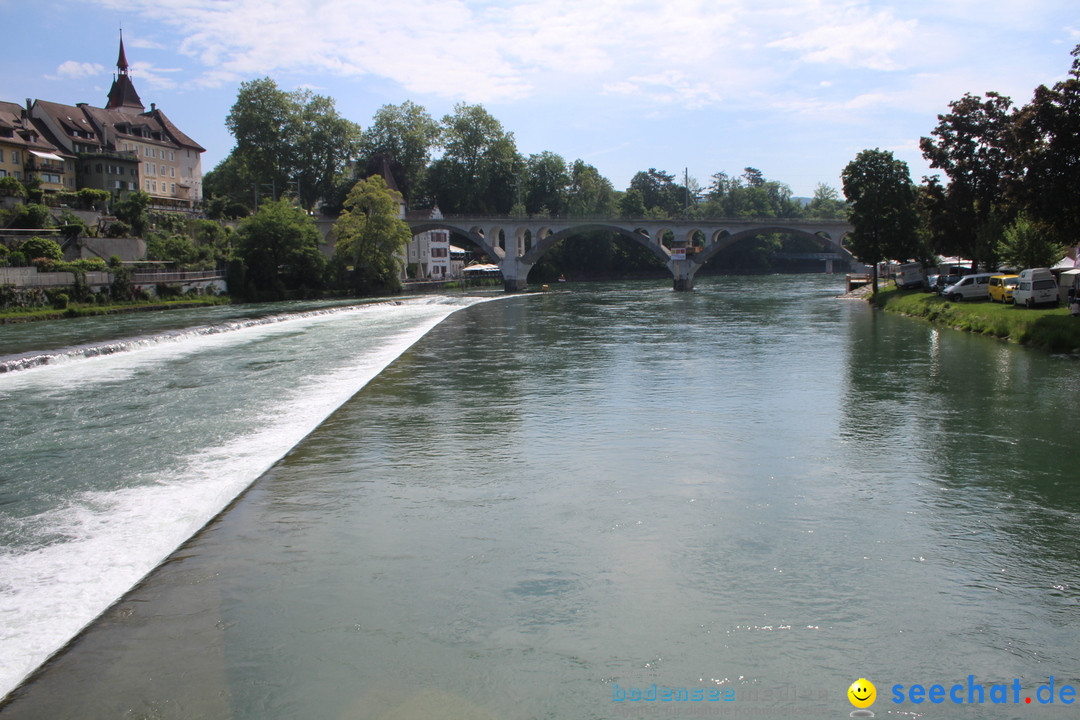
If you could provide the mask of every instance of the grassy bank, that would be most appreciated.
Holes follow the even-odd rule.
[[[880,290],[871,302],[887,311],[925,319],[937,325],[1004,339],[1028,346],[1041,348],[1054,352],[1080,351],[1080,318],[1071,317],[1066,307],[1028,309],[982,301],[951,302],[935,294],[921,291],[901,291],[893,286]]]
[[[0,311],[0,324],[6,324],[66,318],[173,309],[230,304],[230,299],[226,296],[196,296],[165,300],[136,301],[125,303],[114,303],[106,305],[72,303],[65,309],[60,310],[48,307],[28,309],[16,309]]]

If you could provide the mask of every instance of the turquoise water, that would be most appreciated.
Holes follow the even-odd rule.
[[[1068,705],[1039,703],[1040,684],[1080,686],[1077,526],[1076,362],[871,311],[864,303],[837,300],[835,277],[708,278],[692,293],[672,293],[668,284],[584,285],[464,307],[442,321],[394,360],[324,420],[253,485],[230,510],[187,543],[0,710],[6,717],[259,718],[386,718],[847,717],[846,689],[859,676],[878,684],[877,717],[1071,717]],[[239,454],[264,424],[283,453],[290,440],[276,434],[307,402],[295,398],[298,372],[323,351],[299,349],[315,335],[342,354],[303,378],[318,386],[359,347],[382,343],[335,343],[352,319],[333,316],[220,347],[192,376],[229,367],[211,393],[186,395],[197,405],[259,385],[265,405],[252,402],[229,453],[158,449],[146,459],[170,478],[194,453],[209,476],[232,461],[262,472]],[[912,684],[967,687],[969,674],[986,689],[1020,680],[1020,703],[911,703],[905,695]],[[113,392],[143,392],[203,353],[193,351],[114,376]],[[717,701],[633,701],[655,687],[717,695]],[[170,500],[140,516],[152,525],[171,515]],[[195,437],[215,423],[155,437]],[[892,703],[894,685],[903,686],[904,703]]]

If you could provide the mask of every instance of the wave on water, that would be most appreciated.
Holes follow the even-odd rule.
[[[255,426],[235,437],[213,439],[174,467],[147,468],[149,483],[103,492],[86,492],[72,496],[64,506],[23,519],[37,533],[62,540],[0,549],[0,701],[22,681],[171,554],[344,403],[423,336],[457,310],[489,299],[445,297],[358,305],[239,321],[59,351],[39,360],[24,358],[21,365],[7,357],[5,372],[130,351],[185,339],[197,341],[198,337],[293,320],[337,316],[378,308],[372,320],[386,328],[379,341],[353,354],[348,361],[298,379],[294,386],[273,389],[281,397],[273,412],[254,419]]]
[[[195,338],[222,334],[250,328],[361,311],[372,308],[416,303],[429,304],[452,304],[455,299],[441,298],[426,298],[419,301],[397,300],[338,306],[294,313],[288,313],[234,320],[212,325],[197,326],[153,334],[80,345],[48,351],[33,351],[0,357],[0,374],[20,371],[82,359],[87,359],[146,349],[162,344],[183,342]]]

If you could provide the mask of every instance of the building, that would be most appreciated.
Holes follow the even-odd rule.
[[[452,276],[451,270],[450,235],[448,230],[438,229],[423,232],[413,236],[407,246],[406,253],[407,263],[416,267],[416,279],[444,280]],[[428,210],[408,211],[407,220],[442,219],[442,214],[437,206]]]
[[[202,201],[202,178],[201,155],[206,150],[177,128],[153,102],[147,112],[130,77],[123,41],[121,36],[116,74],[104,108],[97,108],[84,103],[69,105],[39,100],[27,101],[26,115],[48,131],[64,155],[75,158],[75,187],[109,190],[117,200],[127,193],[139,189],[150,195],[152,206],[163,209],[192,210]]]
[[[45,124],[28,116],[20,105],[8,102],[0,102],[0,177],[13,177],[23,183],[36,179],[42,189],[52,191],[73,191],[77,188],[75,154],[62,150]]]

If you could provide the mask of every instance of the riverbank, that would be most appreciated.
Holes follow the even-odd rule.
[[[1066,307],[1026,309],[1011,305],[977,301],[956,303],[934,294],[923,291],[901,291],[892,285],[881,290],[869,299],[874,305],[886,311],[924,319],[936,325],[999,338],[1027,346],[1045,349],[1054,352],[1080,352],[1080,318],[1073,318]]]
[[[231,303],[230,297],[221,295],[211,296],[207,295],[168,300],[138,301],[105,305],[73,303],[63,310],[47,307],[7,310],[0,312],[0,325],[78,317],[84,317],[158,310],[180,309],[207,306],[226,305]]]

